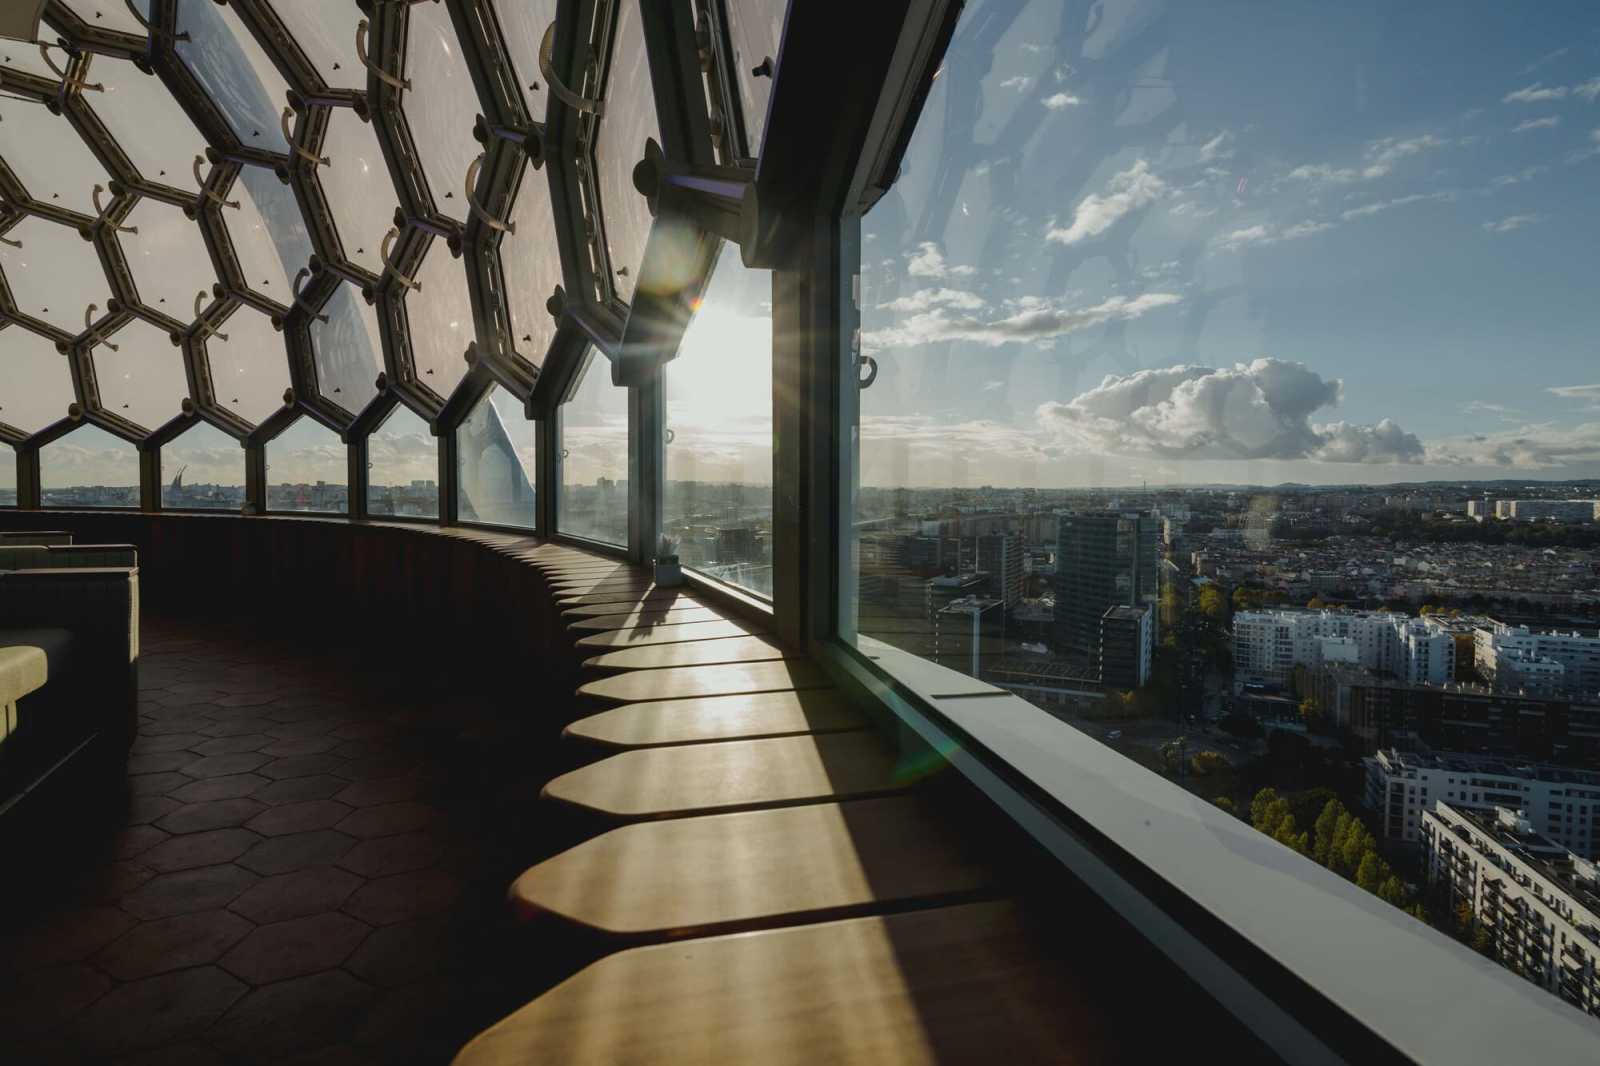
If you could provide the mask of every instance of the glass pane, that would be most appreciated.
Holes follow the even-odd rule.
[[[446,8],[443,4],[411,5],[407,35],[407,68],[414,87],[403,95],[402,103],[437,211],[464,223],[469,215],[463,186],[469,165],[483,150],[471,134],[479,109],[475,90]]]
[[[17,507],[17,452],[9,446],[0,446],[0,507]]]
[[[308,231],[291,187],[280,181],[273,171],[261,167],[244,166],[228,195],[240,204],[239,209],[224,209],[223,215],[248,287],[285,307],[293,303],[292,279],[299,270],[307,265],[313,250]]]
[[[408,292],[405,298],[414,360],[418,379],[442,397],[448,397],[467,369],[464,356],[467,346],[474,338],[473,319],[464,263],[452,256],[444,241],[436,238],[429,246],[416,279],[422,285],[420,290]]]
[[[188,509],[238,510],[243,506],[245,495],[245,453],[241,442],[207,423],[201,422],[161,448],[161,504],[163,508]]]
[[[377,395],[376,380],[384,368],[377,311],[352,284],[341,284],[320,311],[329,321],[311,320],[310,334],[319,389],[324,397],[338,404],[353,415],[358,413]]]
[[[555,18],[556,0],[494,0],[494,8],[499,20],[506,46],[532,119],[542,124],[545,120],[548,92],[538,62],[537,53],[544,34]]]
[[[632,183],[633,168],[644,156],[646,140],[660,138],[640,17],[636,4],[620,3],[605,96],[607,114],[599,123],[596,148],[599,197],[617,297],[625,302],[630,300],[652,220],[647,202]]]
[[[0,37],[0,69],[32,74],[58,81],[59,77],[44,61],[36,43],[24,42]],[[41,22],[39,36],[48,39],[50,35],[46,26]],[[59,51],[51,58],[60,64],[63,57]]]
[[[108,338],[119,350],[113,351],[109,344],[96,344],[91,353],[102,407],[108,412],[125,418],[146,430],[158,428],[181,413],[182,400],[189,394],[181,350],[172,344],[169,334],[141,320],[136,319],[129,322]]]
[[[217,405],[252,424],[258,424],[284,406],[284,394],[290,385],[285,337],[273,327],[269,317],[247,306],[240,306],[221,326],[221,332],[207,338],[204,345],[212,380],[213,394]]]
[[[243,146],[281,153],[289,150],[281,130],[280,115],[287,102],[287,83],[232,9],[212,3],[185,2],[178,5],[178,29],[190,39],[177,39],[176,52],[221,111]]]
[[[13,325],[0,332],[0,403],[0,421],[26,434],[35,433],[67,416],[67,408],[75,399],[68,358],[57,352],[53,341]],[[5,465],[8,457],[0,456],[0,467]]]
[[[537,424],[525,417],[522,403],[497,385],[480,402],[458,431],[458,517],[463,521],[534,528]]]
[[[91,62],[88,79],[104,84],[104,91],[85,94],[87,102],[144,178],[192,192],[191,164],[194,157],[203,153],[207,143],[156,75],[145,75],[133,63],[98,55]]]
[[[41,502],[44,507],[80,508],[87,507],[139,507],[139,465],[136,447],[96,426],[86,424],[63,437],[42,447],[40,451],[40,476]]]
[[[0,243],[0,265],[18,310],[75,335],[84,330],[84,311],[91,303],[97,306],[95,318],[105,314],[110,291],[94,247],[73,228],[29,215],[5,233],[6,240],[20,243],[20,248]]]
[[[732,50],[733,76],[738,88],[751,156],[758,156],[764,131],[767,106],[775,76],[779,46],[787,9],[787,0],[735,0],[726,6]],[[758,69],[768,70],[765,74],[753,73]]]
[[[438,460],[437,443],[425,421],[410,409],[400,406],[368,440],[369,479],[368,492],[368,512],[373,516],[438,517]]]
[[[365,91],[367,84],[366,68],[359,63],[354,48],[356,29],[362,15],[355,5],[321,3],[314,0],[274,0],[272,6],[285,26],[330,87]]]
[[[622,546],[628,542],[628,390],[611,385],[609,361],[598,351],[591,356],[588,367],[573,398],[560,407],[561,471],[561,495],[558,501],[558,531]]]
[[[146,30],[134,16],[124,0],[65,0],[65,6],[85,22],[94,27],[146,37]],[[147,11],[149,0],[138,0],[140,8]]]
[[[345,259],[374,273],[382,273],[381,245],[384,236],[392,226],[397,201],[375,131],[349,108],[332,108],[323,152],[330,160],[330,166],[316,168],[317,175],[340,236]]]
[[[184,322],[192,321],[195,294],[205,291],[207,303],[211,298],[210,291],[217,278],[197,223],[187,218],[181,209],[146,197],[138,203],[123,224],[136,228],[138,233],[121,232],[117,236],[134,279],[140,300],[146,306]]]
[[[0,123],[6,127],[6,136],[0,139],[0,154],[33,199],[39,202],[93,216],[97,214],[91,197],[95,184],[107,185],[109,177],[66,118],[53,115],[44,105],[0,95]]]
[[[267,507],[269,511],[299,511],[349,513],[347,449],[337,434],[312,419],[302,417],[266,445],[267,475]]]
[[[663,532],[673,540],[682,564],[766,596],[772,594],[772,474],[773,466],[771,273],[744,268],[737,247],[725,247],[676,357],[666,368],[667,443],[663,500]]]
[[[547,309],[547,302],[563,279],[546,171],[529,169],[525,171],[511,218],[517,231],[502,238],[501,255],[505,289],[513,331],[512,348],[537,366],[541,364],[556,332],[556,322]]]

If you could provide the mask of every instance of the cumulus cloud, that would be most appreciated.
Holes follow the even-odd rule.
[[[994,347],[1009,343],[1029,343],[1042,341],[1094,326],[1135,319],[1154,310],[1181,302],[1178,294],[1148,293],[1129,299],[1119,295],[1087,308],[1068,308],[1037,299],[1018,301],[1009,315],[985,319],[974,316],[952,314],[948,306],[931,306],[928,310],[915,313],[889,328],[864,332],[862,340],[864,350],[869,352],[954,341],[968,342]]]
[[[1281,228],[1268,224],[1259,224],[1233,231],[1218,237],[1217,246],[1226,251],[1236,251],[1252,245],[1268,245],[1317,235],[1334,227],[1332,223],[1307,221]]]
[[[1515,429],[1491,434],[1475,434],[1431,443],[1427,453],[1428,461],[1437,463],[1526,468],[1546,468],[1600,462],[1600,423],[1592,422],[1566,427],[1548,423],[1525,425]]]
[[[1448,192],[1439,192],[1430,194],[1413,194],[1393,199],[1371,203],[1344,211],[1341,216],[1342,220],[1347,222],[1358,218],[1367,217],[1392,209],[1420,202],[1452,200],[1455,194]]]
[[[1447,142],[1431,133],[1409,138],[1384,138],[1370,143],[1366,148],[1367,157],[1375,164],[1387,168],[1397,161],[1427,150],[1444,146]]]
[[[1513,129],[1512,133],[1519,133],[1533,130],[1554,128],[1560,126],[1561,120],[1559,116],[1547,116],[1541,118],[1525,120],[1517,124]]]
[[[1575,385],[1550,387],[1547,391],[1563,398],[1579,400],[1593,406],[1600,407],[1600,384]]]
[[[1560,86],[1546,87],[1541,83],[1534,84],[1506,94],[1502,99],[1502,103],[1536,103],[1553,101],[1565,98],[1568,91],[1566,87]]]
[[[878,304],[878,308],[904,313],[922,312],[937,306],[951,307],[962,310],[975,310],[985,305],[984,299],[973,292],[940,287],[936,289],[921,289],[911,294]]]
[[[1082,102],[1077,96],[1064,92],[1058,92],[1042,99],[1041,104],[1049,110],[1057,111],[1076,106]]]
[[[1183,365],[1142,371],[1126,376],[1108,375],[1100,384],[1069,401],[1042,404],[1036,414],[1045,429],[1069,446],[1117,454],[1148,454],[1177,459],[1305,459],[1343,463],[1420,462],[1425,452],[1420,440],[1388,419],[1371,426],[1340,421],[1318,426],[1310,420],[1314,413],[1339,403],[1343,385],[1336,379],[1325,379],[1299,362],[1264,358],[1223,368]]]
[[[1535,214],[1515,214],[1499,220],[1483,222],[1482,227],[1485,231],[1493,233],[1507,233],[1542,220],[1542,216]]]
[[[1365,164],[1358,167],[1338,167],[1325,163],[1301,165],[1290,171],[1288,177],[1298,180],[1343,184],[1384,177],[1392,171],[1396,162],[1432,149],[1445,146],[1448,142],[1431,133],[1408,138],[1390,137],[1370,142],[1364,147]]]
[[[948,276],[967,276],[975,273],[974,267],[947,264],[939,247],[933,242],[924,242],[919,245],[918,251],[909,257],[907,272],[912,276],[934,278],[942,278]]]
[[[1078,206],[1067,228],[1050,227],[1045,235],[1048,240],[1069,245],[1100,235],[1130,213],[1148,206],[1167,191],[1166,183],[1150,171],[1147,161],[1140,159],[1126,170],[1116,173],[1110,180],[1105,194],[1089,194]]]
[[[1204,208],[1194,201],[1183,201],[1172,206],[1169,210],[1169,214],[1179,217],[1191,215],[1197,219],[1208,217],[1216,213],[1216,207]]]
[[[1342,184],[1381,177],[1389,173],[1391,167],[1387,164],[1375,164],[1362,168],[1338,168],[1325,163],[1301,165],[1290,171],[1288,176],[1292,179],[1310,181],[1321,181]]]

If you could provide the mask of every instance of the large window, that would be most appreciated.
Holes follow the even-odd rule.
[[[537,424],[525,418],[521,402],[497,385],[478,404],[457,432],[458,475],[457,508],[459,520],[534,529],[536,518],[535,499]]]
[[[200,422],[161,449],[162,470],[161,507],[169,509],[219,509],[238,510],[245,500],[245,454],[240,442],[208,423]]]
[[[438,518],[438,445],[425,421],[407,407],[398,406],[368,440],[369,481],[367,507],[372,517],[390,516],[424,518]]]
[[[137,451],[134,445],[96,426],[84,425],[42,447],[39,455],[41,502],[44,507],[139,507],[140,470]]]
[[[560,407],[561,479],[557,524],[560,532],[618,545],[628,542],[628,451],[629,441],[628,390],[611,385],[609,362],[602,354],[593,353],[573,398]]]
[[[772,591],[772,332],[770,272],[745,269],[735,247],[723,251],[674,361],[666,365],[665,386],[667,436],[662,504],[662,533],[674,543],[682,564],[768,597]]]
[[[348,451],[338,434],[310,418],[303,416],[266,445],[266,503],[268,511],[291,511],[348,513]]]
[[[0,507],[14,507],[17,503],[17,454],[11,447],[0,447]]]

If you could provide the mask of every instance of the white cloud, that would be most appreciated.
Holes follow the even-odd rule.
[[[1435,148],[1444,146],[1447,142],[1431,134],[1425,134],[1411,138],[1384,138],[1370,143],[1366,148],[1366,154],[1375,164],[1387,167],[1399,160]]]
[[[1580,400],[1592,406],[1600,407],[1600,384],[1586,384],[1584,385],[1558,386],[1548,388],[1547,391],[1563,398]]]
[[[1396,162],[1429,150],[1445,146],[1449,142],[1430,133],[1407,138],[1391,137],[1378,139],[1367,144],[1362,151],[1368,161],[1362,167],[1337,167],[1324,163],[1302,165],[1291,170],[1288,176],[1293,179],[1343,184],[1380,178],[1391,173]]]
[[[1519,123],[1513,128],[1512,133],[1518,133],[1541,129],[1554,128],[1560,126],[1561,120],[1559,116],[1547,116],[1541,118],[1525,120]]]
[[[1521,73],[1525,75],[1530,73],[1542,66],[1565,55],[1571,50],[1567,47],[1562,47],[1545,54],[1523,69]]]
[[[1528,181],[1548,171],[1549,167],[1542,165],[1533,165],[1513,174],[1502,175],[1492,180],[1491,185],[1495,187],[1503,187]]]
[[[1034,79],[1031,77],[1021,75],[1017,75],[1004,80],[999,83],[1001,88],[1012,89],[1021,92],[1025,92],[1032,86]]]
[[[1568,92],[1567,88],[1559,86],[1545,87],[1540,83],[1537,83],[1506,94],[1502,99],[1502,103],[1535,103],[1553,101],[1565,98]]]
[[[1517,414],[1517,410],[1506,405],[1483,401],[1474,400],[1466,404],[1463,408],[1463,413],[1471,415],[1486,414],[1498,415],[1503,418],[1510,415]]]
[[[879,308],[904,313],[925,311],[936,306],[944,306],[964,310],[975,310],[985,305],[984,299],[972,292],[941,287],[937,289],[921,289],[907,296],[902,296],[876,306]]]
[[[1132,455],[1151,454],[1174,459],[1306,459],[1343,463],[1418,462],[1425,453],[1421,441],[1388,419],[1371,426],[1340,422],[1312,424],[1311,415],[1339,403],[1343,385],[1336,379],[1325,379],[1301,363],[1264,358],[1226,368],[1185,365],[1141,371],[1125,376],[1108,375],[1100,384],[1069,401],[1042,404],[1036,412],[1046,431],[1065,444],[1090,451]]]
[[[1206,218],[1216,213],[1217,208],[1203,208],[1193,201],[1183,201],[1172,206],[1169,210],[1169,214],[1179,217],[1192,215],[1196,219]]]
[[[1151,311],[1180,302],[1181,296],[1167,293],[1148,293],[1129,299],[1117,295],[1089,308],[1071,309],[1034,298],[1017,302],[1015,312],[1000,318],[984,319],[969,315],[954,315],[944,306],[934,306],[911,315],[890,328],[863,333],[863,349],[869,352],[955,341],[998,347],[1003,344],[1037,342],[1106,323],[1136,319]]]
[[[933,242],[924,242],[919,245],[919,250],[909,257],[907,270],[911,276],[937,278],[949,276],[967,276],[975,273],[975,268],[968,266],[954,266],[947,264],[937,244]]]
[[[1384,176],[1392,169],[1388,164],[1374,164],[1361,169],[1349,168],[1336,168],[1328,164],[1305,164],[1297,167],[1290,171],[1288,176],[1295,180],[1319,181],[1342,184],[1363,180],[1368,180]]]
[[[1541,221],[1543,216],[1535,214],[1516,214],[1497,221],[1489,221],[1482,224],[1484,230],[1493,233],[1505,233],[1512,232],[1527,225]]]
[[[1572,91],[1574,95],[1590,103],[1600,99],[1600,77],[1596,77],[1573,87]]]
[[[1413,194],[1389,200],[1371,203],[1344,211],[1341,216],[1342,220],[1347,222],[1358,218],[1371,216],[1391,209],[1425,201],[1442,201],[1454,199],[1454,194],[1449,192],[1440,192],[1429,194]]]
[[[1064,92],[1058,92],[1042,99],[1041,104],[1049,110],[1058,111],[1079,105],[1081,101],[1077,96]]]
[[[1474,434],[1430,443],[1427,452],[1428,461],[1438,463],[1526,468],[1542,468],[1600,462],[1600,423],[1591,422],[1568,427],[1547,423],[1524,425],[1515,429],[1489,434]]]
[[[1127,215],[1149,205],[1166,192],[1166,183],[1150,172],[1148,162],[1140,158],[1128,169],[1117,173],[1111,178],[1106,195],[1090,194],[1077,207],[1070,225],[1064,229],[1051,226],[1045,235],[1048,240],[1068,245],[1102,234]]]
[[[1334,228],[1332,223],[1308,221],[1281,228],[1266,223],[1235,230],[1216,239],[1218,247],[1226,251],[1236,251],[1252,245],[1268,245],[1313,236]]]
[[[1201,146],[1199,162],[1206,163],[1231,158],[1234,154],[1232,146],[1233,136],[1229,130],[1224,130]]]

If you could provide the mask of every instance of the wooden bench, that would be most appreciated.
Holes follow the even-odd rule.
[[[624,703],[655,699],[671,699],[746,694],[831,687],[831,682],[825,673],[808,661],[791,661],[738,663],[644,671],[630,671],[588,682],[578,689],[579,696]]]
[[[647,645],[596,655],[584,661],[585,668],[602,671],[643,670],[802,658],[800,654],[786,649],[774,640],[759,636],[737,636],[661,645]]]
[[[638,610],[581,618],[569,622],[569,628],[580,631],[591,632],[705,621],[720,621],[725,619],[724,614],[715,608],[698,607],[674,611],[654,610]]]
[[[570,723],[563,735],[607,747],[626,748],[708,743],[746,739],[866,729],[866,721],[834,691],[824,689],[632,703],[609,709]]]
[[[610,650],[648,645],[680,643],[725,637],[750,635],[766,632],[768,627],[761,623],[742,619],[723,620],[596,632],[582,636],[576,642],[576,647],[581,653],[593,650]]]

